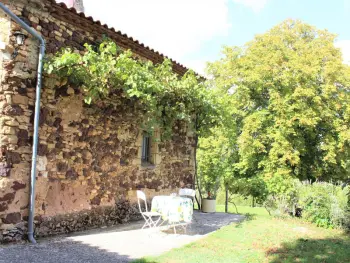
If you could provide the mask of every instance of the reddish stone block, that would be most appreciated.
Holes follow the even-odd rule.
[[[8,224],[16,224],[20,222],[22,218],[21,217],[21,213],[17,212],[15,213],[11,213],[6,215],[5,218],[2,219],[3,223]]]

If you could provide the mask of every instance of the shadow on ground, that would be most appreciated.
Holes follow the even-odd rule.
[[[106,250],[88,245],[81,242],[77,242],[65,240],[55,241],[40,243],[36,245],[24,244],[20,245],[0,246],[0,263],[49,263],[53,262],[58,263],[64,262],[65,263],[93,263],[97,262],[110,263],[122,263],[130,262],[132,259],[127,255],[123,255],[113,252],[109,252]]]
[[[251,221],[255,219],[256,219],[256,215],[254,214],[246,213],[245,215],[244,213],[244,218],[241,220],[240,220],[237,222],[235,227],[238,228],[242,227],[242,225],[244,222]]]
[[[214,213],[204,213],[196,211],[194,214],[193,221],[187,228],[187,235],[205,235],[215,231],[219,229],[224,226],[228,225],[232,223],[240,223],[246,219],[246,216],[234,214],[218,212]],[[168,232],[170,233],[171,227]]]
[[[170,228],[168,233],[161,232],[159,229],[151,229],[141,230],[143,223],[142,221],[135,222],[118,226],[92,230],[68,235],[51,238],[39,239],[37,245],[32,245],[28,244],[18,245],[0,246],[0,263],[58,263],[62,262],[67,263],[88,263],[92,262],[115,263],[122,263],[131,261],[140,258],[159,255],[167,251],[187,244],[195,241],[201,238],[207,234],[233,222],[239,222],[245,218],[240,215],[220,213],[207,214],[195,212],[193,223],[188,226],[186,235],[178,226],[176,236]]]
[[[344,239],[305,239],[301,238],[294,242],[287,243],[283,243],[281,248],[271,248],[268,252],[267,250],[267,255],[270,256],[270,263],[274,263],[301,262],[316,262],[339,263],[346,263],[350,262],[350,238],[344,236]]]

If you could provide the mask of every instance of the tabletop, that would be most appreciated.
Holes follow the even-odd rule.
[[[191,222],[192,218],[193,210],[193,204],[191,199],[189,198],[177,196],[155,196],[152,200],[152,204],[151,208],[152,212],[158,212],[162,214],[162,219],[171,223],[185,222],[187,223]]]

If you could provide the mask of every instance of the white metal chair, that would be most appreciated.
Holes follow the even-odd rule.
[[[139,190],[137,190],[137,195],[139,210],[141,214],[145,221],[145,223],[142,228],[143,229],[146,227],[151,227],[149,228],[156,227],[159,222],[161,218],[161,214],[157,212],[154,212],[148,211],[147,202],[145,193]],[[145,207],[145,213],[142,209],[141,205],[140,200],[144,201]],[[153,217],[157,217],[159,218],[155,221],[151,218]]]

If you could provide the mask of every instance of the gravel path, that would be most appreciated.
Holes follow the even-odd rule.
[[[179,226],[175,235],[171,229],[165,232],[158,229],[151,229],[141,230],[142,222],[138,222],[115,227],[82,232],[69,236],[63,236],[38,240],[38,245],[24,244],[20,245],[0,246],[0,263],[58,263],[62,262],[67,263],[88,263],[93,262],[120,263],[129,262],[134,259],[154,255],[158,255],[174,248],[179,247],[197,240],[204,237],[205,235],[233,222],[238,222],[243,220],[243,216],[230,214],[218,213],[213,214],[195,213],[195,219],[192,224],[188,226],[186,235]]]

